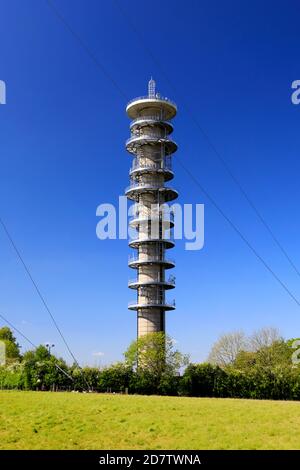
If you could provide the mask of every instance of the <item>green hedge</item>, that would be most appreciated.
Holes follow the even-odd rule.
[[[280,368],[276,369],[266,368],[253,368],[247,371],[241,371],[230,368],[224,370],[217,366],[213,366],[208,364],[193,365],[188,366],[183,376],[180,387],[180,394],[190,396],[225,397],[282,400],[300,400],[300,374],[299,370],[290,368]]]
[[[300,372],[297,368],[287,367],[270,368],[255,367],[245,371],[229,368],[225,370],[219,367],[208,364],[190,364],[181,377],[164,374],[160,377],[153,377],[149,372],[135,372],[122,363],[116,364],[101,371],[95,368],[85,368],[81,370],[75,367],[70,367],[65,370],[73,377],[73,382],[54,368],[52,362],[33,364],[29,362],[23,363],[17,363],[4,367],[0,367],[0,389],[38,390],[51,390],[54,386],[59,389],[70,389],[83,390],[87,388],[87,382],[92,390],[100,392],[124,392],[142,394],[176,395],[202,397],[222,397],[285,400],[300,400]]]

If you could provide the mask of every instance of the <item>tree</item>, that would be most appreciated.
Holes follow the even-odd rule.
[[[292,367],[291,354],[291,350],[287,343],[281,339],[275,341],[268,346],[264,346],[259,349],[256,353],[256,364],[258,367],[271,368],[275,369],[282,367]]]
[[[34,350],[27,351],[23,358],[25,379],[24,377],[25,387],[29,389],[49,390],[56,386],[70,386],[70,380],[55,366],[58,365],[63,370],[67,372],[68,368],[64,360],[56,358],[53,354],[49,354],[48,350],[44,345],[40,345]]]
[[[282,341],[283,340],[280,334],[278,329],[273,327],[265,327],[255,331],[250,337],[248,341],[249,341],[249,347],[251,351],[257,351],[271,346],[273,343]]]
[[[180,371],[180,369],[188,364],[189,360],[188,356],[181,353],[181,352],[174,348],[174,341],[162,332],[158,332],[145,335],[132,342],[128,349],[124,354],[126,363],[129,367],[140,372],[143,371],[150,373],[155,377],[160,378],[163,374],[178,375]]]
[[[245,334],[241,331],[236,331],[227,334],[223,334],[213,346],[210,353],[208,357],[208,362],[223,367],[233,364],[238,354],[242,351],[248,349],[247,340]]]
[[[20,359],[21,357],[20,350],[20,346],[17,342],[17,341],[9,327],[3,327],[1,328],[0,329],[0,341],[3,341],[5,344],[5,351],[6,359],[7,359],[11,360],[9,362],[15,361]]]
[[[224,367],[233,366],[239,369],[243,369],[254,366],[258,362],[260,366],[269,365],[280,359],[283,354],[286,358],[286,349],[284,345],[284,341],[280,335],[278,329],[271,327],[266,327],[256,331],[248,337],[241,331],[236,331],[222,335],[219,339],[213,346],[208,358],[208,362]]]
[[[257,353],[252,351],[243,351],[243,350],[239,352],[238,353],[233,363],[233,367],[238,370],[248,370],[256,365],[257,361]]]
[[[189,357],[174,348],[174,341],[162,332],[158,332],[143,336],[132,342],[128,349],[124,354],[125,358],[125,363],[133,372],[129,385],[130,391],[137,393],[147,394],[178,395],[178,390],[180,370],[189,363]]]

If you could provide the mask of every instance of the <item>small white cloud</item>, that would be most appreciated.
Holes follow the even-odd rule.
[[[104,355],[104,353],[102,352],[95,352],[91,354],[94,356],[99,357],[105,356]]]

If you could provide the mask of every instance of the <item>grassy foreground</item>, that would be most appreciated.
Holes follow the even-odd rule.
[[[0,449],[182,449],[300,449],[300,403],[296,402],[254,401],[237,399],[221,399],[133,396],[38,392],[26,392],[0,391]]]

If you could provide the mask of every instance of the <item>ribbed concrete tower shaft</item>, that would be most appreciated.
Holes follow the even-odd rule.
[[[130,127],[131,136],[126,143],[126,149],[133,157],[133,162],[130,171],[130,185],[126,190],[126,197],[135,202],[133,219],[129,223],[136,231],[136,236],[128,243],[136,251],[129,259],[129,266],[137,271],[137,277],[129,282],[129,287],[137,290],[137,299],[129,305],[129,309],[137,311],[137,337],[154,332],[165,331],[165,311],[175,309],[175,302],[166,301],[165,291],[175,287],[175,276],[166,277],[165,270],[173,268],[175,264],[167,255],[166,250],[173,247],[174,243],[166,233],[166,229],[173,229],[173,219],[167,208],[167,203],[177,198],[178,193],[172,188],[164,184],[173,178],[171,156],[178,149],[176,144],[170,137],[173,127],[169,120],[175,117],[177,110],[176,105],[168,99],[160,96],[155,90],[155,82],[151,79],[148,85],[148,96],[136,98],[127,104],[126,112],[132,120]]]

